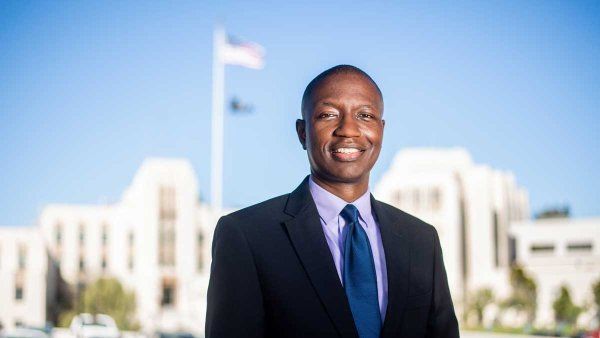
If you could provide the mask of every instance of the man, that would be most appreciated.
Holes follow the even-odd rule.
[[[433,227],[395,208],[374,199],[368,191],[369,174],[380,153],[384,128],[382,95],[376,83],[363,71],[353,66],[341,65],[322,72],[308,85],[302,99],[302,118],[295,123],[299,140],[308,155],[312,173],[293,192],[224,216],[218,222],[213,241],[213,258],[208,293],[206,337],[458,337],[458,327],[449,291],[438,235]]]

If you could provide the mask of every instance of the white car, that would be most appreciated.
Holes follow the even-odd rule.
[[[22,327],[18,327],[11,330],[0,332],[0,338],[49,338],[48,334],[41,330],[37,329]]]
[[[75,338],[120,338],[120,332],[117,327],[114,320],[110,316],[103,314],[94,315],[87,313],[81,313],[73,318],[71,322],[70,329]]]

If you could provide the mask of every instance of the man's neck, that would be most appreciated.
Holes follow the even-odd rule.
[[[360,197],[366,193],[368,189],[368,176],[367,178],[355,183],[336,182],[332,182],[324,180],[313,174],[311,176],[313,181],[318,185],[329,192],[337,196],[347,202],[351,203],[355,201]]]

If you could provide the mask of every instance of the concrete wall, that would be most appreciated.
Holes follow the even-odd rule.
[[[551,306],[556,297],[561,285],[566,285],[574,302],[579,305],[591,305],[593,298],[591,287],[592,283],[600,280],[600,218],[578,219],[565,219],[549,219],[515,223],[511,227],[510,232],[516,238],[517,252],[517,261],[536,282],[538,290],[538,309],[536,319],[536,323],[540,325],[548,325],[554,322],[554,314]],[[593,314],[595,310],[592,306],[588,312],[580,316],[579,323],[584,326],[593,326],[595,322]],[[591,250],[575,250],[569,245],[591,244]],[[552,247],[553,249],[540,250],[540,247]]]
[[[515,184],[514,176],[510,173],[499,171],[483,165],[474,164],[469,154],[463,148],[448,149],[414,148],[401,151],[396,155],[392,165],[377,184],[374,192],[376,197],[422,219],[436,227],[440,237],[451,292],[459,317],[464,308],[467,296],[482,288],[491,288],[497,296],[503,297],[508,294],[509,243],[508,228],[511,221],[529,218],[527,194]]]
[[[12,329],[18,324],[34,326],[44,326],[46,321],[46,308],[47,276],[49,259],[40,233],[37,227],[24,226],[20,227],[0,227],[0,321],[5,328]],[[22,299],[16,299],[16,284],[22,285]],[[19,251],[23,253],[23,267],[19,267]]]

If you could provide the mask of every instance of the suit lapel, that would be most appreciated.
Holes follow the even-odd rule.
[[[381,236],[385,254],[388,280],[388,302],[386,314],[381,335],[382,338],[394,336],[398,330],[400,326],[408,294],[410,257],[410,243],[401,223],[401,219],[389,211],[387,207],[382,203],[376,200],[371,195],[371,203],[377,217],[380,229]]]
[[[318,212],[309,190],[307,177],[295,191],[290,194],[285,211],[292,218],[284,222],[293,246],[310,280],[332,321],[342,337],[358,337],[348,302],[340,281],[320,223]]]

